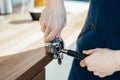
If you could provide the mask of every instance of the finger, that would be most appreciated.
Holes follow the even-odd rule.
[[[92,49],[88,50],[84,50],[83,53],[89,55],[95,52],[95,49]]]
[[[94,70],[94,67],[92,65],[92,67],[88,65],[87,66],[87,70],[91,72],[95,71]]]
[[[97,75],[102,78],[106,76],[107,75],[101,74]]]
[[[50,27],[46,27],[45,31],[44,36],[48,36],[52,30]]]
[[[102,78],[106,76],[105,75],[100,73],[101,72],[93,72],[94,75]]]
[[[46,26],[43,22],[41,25],[41,31],[44,32],[45,32],[46,28]]]
[[[46,41],[51,41],[55,38],[58,33],[58,30],[55,29],[51,31],[49,35],[48,35],[46,39],[48,40]]]
[[[101,48],[97,48],[94,50],[101,50]]]
[[[97,72],[93,72],[94,75],[97,76],[100,74]]]
[[[109,75],[105,74],[107,73],[101,72],[96,72],[97,76],[101,77],[102,78]]]
[[[62,29],[63,29],[61,25],[61,28],[56,36],[56,37],[60,38],[61,36]],[[66,24],[62,25],[65,26],[65,25]]]
[[[81,68],[82,67],[86,67],[86,64],[84,60],[83,59],[80,63]]]
[[[115,72],[100,72],[99,70],[99,77],[103,77],[108,76],[113,74]]]
[[[61,35],[59,34],[55,37],[57,38],[61,38]]]
[[[61,32],[59,32],[56,36],[56,38],[61,38],[61,34],[60,36]]]
[[[114,72],[110,73],[108,73],[107,76],[114,74]]]
[[[42,15],[39,21],[40,23],[40,25],[41,31],[44,32],[43,28],[44,26],[44,24],[42,20]]]
[[[49,27],[47,27],[44,34],[44,40],[46,41],[50,41],[48,40],[47,39],[48,35],[50,34],[51,30]]]

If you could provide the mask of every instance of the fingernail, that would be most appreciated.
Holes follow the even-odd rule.
[[[86,66],[83,60],[80,62],[80,66],[82,67],[85,67]]]
[[[87,65],[81,64],[81,67],[85,67]]]
[[[86,53],[87,51],[88,50],[84,50],[83,53]]]

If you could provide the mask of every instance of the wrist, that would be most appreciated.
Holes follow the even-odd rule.
[[[45,7],[52,8],[60,7],[64,7],[64,0],[45,0]]]
[[[112,58],[115,59],[116,71],[120,71],[120,50],[115,50],[115,53],[112,54],[116,57]]]

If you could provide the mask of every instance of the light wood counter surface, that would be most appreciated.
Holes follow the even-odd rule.
[[[52,59],[51,55],[47,54],[46,53],[43,47],[44,46],[44,42],[42,38],[43,34],[40,30],[40,25],[38,21],[31,21],[31,17],[30,17],[29,13],[20,13],[22,14],[17,14],[9,15],[2,17],[2,20],[0,17],[0,80],[12,80],[16,79],[21,80],[30,80],[38,74]],[[68,14],[68,18],[67,19],[68,21],[66,26],[62,32],[62,37],[65,43],[65,47],[66,49],[69,45],[70,47],[72,43],[76,41],[77,37],[81,30],[82,25],[83,26],[86,15],[86,12],[82,12],[84,13],[76,14]]]

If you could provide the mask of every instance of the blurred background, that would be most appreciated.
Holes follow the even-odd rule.
[[[25,0],[13,0],[13,4],[15,5],[19,4],[23,1],[27,1]],[[90,0],[64,0],[67,1],[83,1],[88,2]]]
[[[28,10],[33,8],[36,7],[43,7],[44,5],[44,4],[43,0],[0,0],[0,14],[3,14],[8,13],[6,14],[20,12],[24,12],[28,11]],[[65,10],[71,11],[67,9],[69,8],[68,7],[72,8],[71,9],[71,10],[75,7],[79,7],[78,8],[81,6],[77,4],[81,3],[80,2],[84,3],[88,3],[90,1],[88,0],[65,0],[66,4],[66,8],[68,8]],[[79,11],[79,9],[77,10]]]

